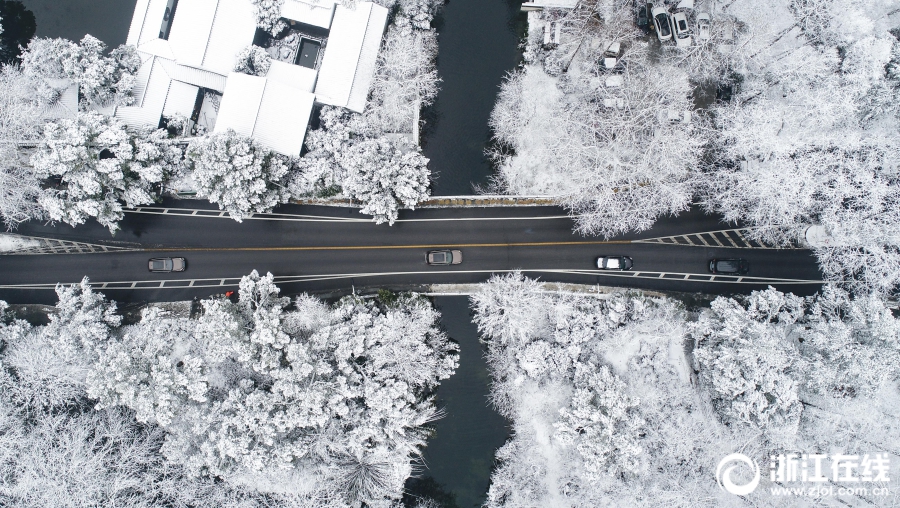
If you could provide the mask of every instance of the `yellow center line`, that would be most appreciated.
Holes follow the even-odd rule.
[[[443,244],[398,245],[348,246],[309,246],[303,247],[299,246],[289,247],[232,247],[210,248],[174,248],[142,249],[148,252],[203,252],[226,251],[315,251],[338,250],[380,250],[405,249],[491,248],[502,247],[532,247],[555,246],[628,244],[634,243],[628,240],[614,240],[610,241],[580,241],[558,242],[523,242],[519,243]]]

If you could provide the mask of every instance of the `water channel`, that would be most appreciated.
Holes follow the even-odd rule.
[[[520,54],[518,46],[525,20],[519,11],[521,0],[448,0],[442,15],[434,21],[440,35],[438,69],[443,80],[442,89],[435,104],[424,113],[426,124],[423,134],[424,150],[437,177],[433,189],[437,195],[471,194],[474,186],[487,184],[492,169],[482,153],[489,139],[488,118],[503,76],[517,65]],[[446,417],[435,424],[435,432],[425,452],[424,458],[427,468],[418,479],[411,480],[407,486],[411,494],[430,497],[447,508],[469,508],[480,506],[486,496],[495,451],[508,437],[508,422],[487,406],[489,379],[476,329],[472,322],[466,296],[436,297],[434,301],[442,313],[442,325],[450,337],[460,344],[460,367],[455,375],[443,383],[437,393],[438,404],[446,410]],[[135,0],[23,0],[23,4],[36,15],[37,36],[80,40],[87,32],[114,47],[125,42],[135,4]]]

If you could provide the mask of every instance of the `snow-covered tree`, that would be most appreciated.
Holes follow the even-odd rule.
[[[697,344],[694,355],[699,367],[700,381],[709,391],[716,408],[726,420],[781,431],[790,434],[795,433],[802,409],[797,381],[803,369],[798,357],[793,338],[796,323],[803,315],[803,299],[771,290],[763,292],[754,292],[743,305],[732,299],[721,298],[714,301],[709,312],[702,313],[695,326],[692,333]]]
[[[392,224],[396,220],[399,207],[413,207],[420,201],[427,198],[430,181],[430,172],[427,167],[428,160],[413,146],[402,141],[382,136],[380,130],[374,127],[361,115],[352,114],[340,108],[323,107],[320,117],[322,128],[309,131],[305,142],[310,152],[298,163],[300,172],[292,177],[291,190],[297,195],[321,193],[337,186],[346,197],[363,202],[361,213],[372,214],[377,223],[388,222]]]
[[[5,64],[15,63],[21,53],[20,47],[25,47],[34,35],[36,28],[36,22],[33,12],[25,8],[21,1],[13,0],[0,0],[0,63]]]
[[[557,428],[554,437],[566,445],[575,445],[584,463],[587,480],[595,483],[608,474],[638,473],[641,467],[638,457],[642,452],[639,439],[644,422],[637,414],[636,407],[639,403],[638,399],[628,396],[625,392],[625,384],[613,375],[608,366],[578,363],[575,367],[574,383],[575,391],[569,406],[560,410],[561,420],[553,425]]]
[[[289,160],[263,147],[252,139],[230,130],[194,139],[187,148],[186,157],[192,176],[198,187],[198,196],[219,204],[220,209],[227,210],[235,220],[240,221],[249,214],[269,211],[275,206],[285,202],[290,198],[286,187],[289,168]]]
[[[321,501],[323,495],[337,495],[346,504],[380,506],[400,497],[405,479],[412,474],[410,459],[418,455],[428,433],[421,427],[438,416],[429,393],[456,369],[456,347],[437,329],[437,312],[421,297],[402,296],[389,305],[347,297],[333,308],[309,296],[300,296],[291,310],[289,299],[280,296],[271,273],[262,278],[255,272],[241,280],[239,303],[219,298],[203,301],[204,312],[197,321],[168,316],[157,310],[145,311],[139,323],[124,327],[119,335],[94,349],[99,357],[88,378],[88,393],[99,400],[99,407],[124,406],[134,410],[139,422],[162,426],[167,433],[161,450],[170,462],[184,466],[190,473],[219,477],[234,485],[246,485],[258,490],[284,493]]]
[[[87,34],[78,44],[65,39],[34,38],[22,54],[22,67],[26,73],[46,80],[56,80],[67,79],[78,83],[83,107],[92,104],[104,105],[112,103],[119,105],[127,105],[133,102],[132,92],[136,83],[136,73],[141,61],[134,47],[123,45],[111,51],[107,57],[105,43]]]
[[[815,249],[823,271],[828,280],[846,283],[853,291],[891,294],[900,283],[900,257],[896,210],[897,193],[896,160],[900,152],[896,137],[900,116],[897,106],[900,89],[890,70],[900,45],[889,31],[897,24],[879,13],[888,6],[881,0],[850,2],[842,0],[801,0],[790,2],[768,2],[765,9],[739,2],[730,4],[726,11],[744,27],[742,38],[734,44],[742,48],[741,64],[734,67],[740,82],[731,101],[718,103],[713,109],[718,135],[711,137],[711,153],[700,181],[700,200],[707,209],[722,214],[727,220],[755,225],[754,236],[780,245],[799,240],[809,225],[822,225],[832,238],[832,247]]]
[[[258,27],[267,31],[274,36],[283,31],[287,26],[281,18],[281,12],[284,0],[251,0],[255,11]]]
[[[378,57],[370,98],[365,115],[368,122],[386,133],[403,133],[412,131],[415,109],[429,106],[436,98],[440,82],[435,65],[435,59],[437,55],[437,38],[435,31],[405,31],[393,26],[388,31]]]
[[[0,70],[0,88],[3,92],[0,96],[0,217],[9,229],[15,228],[19,224],[32,218],[40,218],[43,212],[37,202],[37,198],[40,193],[40,179],[33,171],[28,161],[28,154],[20,148],[21,144],[37,142],[42,135],[45,109],[53,99],[53,95],[47,87],[42,87],[40,81],[23,73],[19,67],[12,65],[4,65]]]
[[[93,218],[114,232],[118,229],[118,222],[123,216],[123,204],[128,207],[153,203],[158,196],[160,184],[180,171],[181,150],[167,138],[163,130],[131,132],[119,120],[93,112],[79,113],[75,119],[64,119],[46,124],[40,146],[31,158],[33,170],[40,178],[59,182],[42,191],[38,200],[50,219],[65,222],[74,226]]]
[[[254,45],[250,45],[239,53],[236,58],[236,62],[234,72],[242,73],[257,76],[265,76],[271,65],[271,56],[261,47]]]
[[[496,144],[488,150],[498,169],[494,184],[499,191],[517,195],[555,195],[571,210],[580,232],[608,236],[649,228],[659,216],[684,211],[693,198],[692,170],[702,155],[706,130],[701,117],[692,114],[691,85],[688,72],[667,63],[654,61],[645,43],[639,42],[631,18],[631,7],[617,2],[586,2],[560,20],[556,12],[543,22],[561,27],[560,45],[544,50],[543,37],[533,30],[526,45],[526,66],[506,77],[490,120]],[[612,44],[618,44],[620,53],[611,69],[606,68],[604,54]]]
[[[429,196],[430,172],[427,167],[428,160],[417,151],[413,150],[405,152],[387,139],[382,138],[354,143],[348,150],[340,155],[338,160],[348,173],[342,184],[342,192],[346,197],[362,201],[363,207],[359,212],[372,215],[377,224],[387,222],[392,225],[397,220],[399,207],[415,209],[415,205]]]

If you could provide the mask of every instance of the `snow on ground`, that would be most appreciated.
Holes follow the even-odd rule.
[[[39,241],[28,237],[24,237],[17,235],[5,233],[0,233],[0,253],[6,253],[19,252],[38,247],[42,244]]]

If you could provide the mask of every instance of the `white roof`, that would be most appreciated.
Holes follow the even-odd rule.
[[[226,83],[226,76],[205,70],[179,64],[172,63],[171,68],[167,68],[168,73],[172,79],[195,85],[199,87],[208,88],[223,93]]]
[[[226,75],[234,69],[237,54],[253,43],[257,28],[256,19],[253,7],[249,0],[219,0],[218,7],[215,12],[215,18],[206,45],[206,50],[201,67],[220,74]],[[187,62],[181,62],[179,58],[179,63],[192,65]]]
[[[388,15],[387,9],[369,2],[361,2],[353,9],[337,6],[326,46],[315,90],[317,100],[321,103],[345,107],[361,113],[370,86],[377,56]]]
[[[295,0],[284,0],[281,13],[284,18],[324,28],[330,28],[334,14],[335,8],[335,0],[311,0],[307,1]]]
[[[236,73],[231,73],[228,78],[226,89],[219,110],[214,132],[222,132],[232,130],[240,134],[251,137],[275,151],[287,155],[298,156],[301,151],[314,100],[314,95],[271,79]]]
[[[151,40],[158,39],[163,18],[167,4],[167,0],[137,0],[135,10],[126,41],[126,44],[138,46]]]
[[[126,124],[132,127],[148,126],[154,129],[158,126],[166,101],[171,81],[162,64],[160,57],[152,56],[144,64],[139,71],[139,75],[149,63],[150,68],[149,77],[143,87],[140,100],[136,100],[134,105],[116,108],[116,116],[123,120]]]
[[[179,63],[196,67],[202,66],[206,52],[219,0],[189,0],[179,2],[176,11],[168,39]]]
[[[224,76],[233,70],[236,55],[252,43],[257,29],[255,15],[250,0],[182,0],[178,3],[167,41],[159,38],[162,21],[168,0],[137,0],[127,42],[137,47],[140,51],[175,61],[180,64],[211,71]]]
[[[577,4],[578,0],[537,0],[533,1],[527,1],[522,4],[522,10],[531,10],[549,8],[562,8],[573,9]]]
[[[79,84],[68,79],[47,79],[48,82],[53,88],[63,90],[57,100],[44,109],[43,116],[50,119],[69,118],[74,118],[79,110]]]
[[[276,60],[272,60],[270,67],[266,75],[267,78],[293,87],[308,92],[313,92],[315,87],[318,71],[306,67]]]
[[[164,116],[169,116],[178,113],[188,117],[192,115],[193,111],[199,91],[199,87],[178,81],[171,80],[166,100],[162,114]]]

